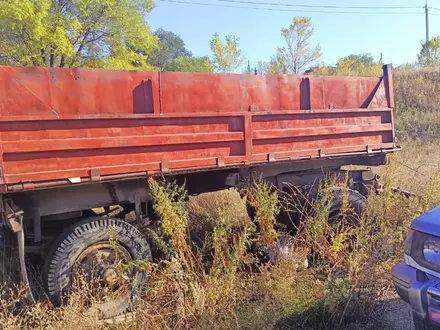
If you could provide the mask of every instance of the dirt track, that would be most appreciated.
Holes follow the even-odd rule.
[[[414,330],[410,309],[406,303],[399,299],[397,295],[393,295],[386,299],[378,306],[376,311],[373,316],[373,319],[367,324],[363,324],[355,323],[343,328],[342,330],[410,330]]]

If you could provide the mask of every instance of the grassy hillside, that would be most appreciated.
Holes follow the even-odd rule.
[[[417,70],[401,69],[395,71],[394,78],[394,82],[396,106],[396,127],[398,137],[402,140],[411,140],[436,141],[440,139],[440,71],[436,70]]]

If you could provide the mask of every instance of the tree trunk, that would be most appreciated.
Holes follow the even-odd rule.
[[[90,33],[90,30],[87,30],[83,37],[81,42],[80,43],[76,53],[75,54],[72,58],[72,60],[70,64],[70,67],[72,67],[76,61],[77,58],[81,56],[82,49],[84,48],[86,41],[87,38]]]
[[[38,65],[37,59],[35,57],[31,57],[31,61],[33,65],[33,66],[37,67]]]
[[[41,49],[41,54],[42,64],[44,65],[46,62],[45,54],[45,50],[43,49]]]
[[[49,65],[50,67],[54,67],[54,63],[55,57],[53,53],[51,53],[50,56]]]

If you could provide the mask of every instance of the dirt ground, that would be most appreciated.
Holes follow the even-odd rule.
[[[384,302],[384,310],[380,318],[380,320],[384,326],[386,325],[388,329],[412,330],[414,327],[412,322],[412,318],[409,306],[401,300],[396,298]]]
[[[391,295],[382,301],[378,306],[376,311],[368,324],[364,324],[354,323],[340,330],[411,330],[415,330],[412,322],[412,318],[409,306],[395,295]]]

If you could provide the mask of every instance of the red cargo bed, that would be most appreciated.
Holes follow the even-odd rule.
[[[393,102],[392,78],[388,66],[384,67],[384,78],[325,77],[282,75],[276,76],[92,70],[88,69],[58,69],[0,66],[0,158],[2,191],[15,191],[160,173],[176,173],[195,170],[245,166],[260,163],[342,156],[346,154],[369,154],[394,151]]]

